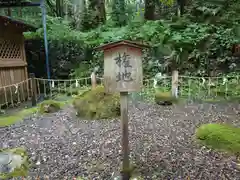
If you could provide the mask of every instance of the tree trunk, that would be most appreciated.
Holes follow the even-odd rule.
[[[184,13],[185,4],[185,0],[177,0],[177,10],[176,15],[179,16],[183,15]]]
[[[105,23],[106,21],[106,15],[105,4],[105,0],[99,0],[99,9],[100,21],[101,23]]]
[[[64,9],[64,18],[67,22],[68,18],[68,4],[69,3],[65,2]]]
[[[63,0],[56,0],[56,8],[57,16],[59,17],[63,17],[64,16],[63,11]]]
[[[88,12],[92,15],[91,19],[92,23],[91,22],[92,26],[91,28],[95,28],[99,25],[103,23],[105,23],[106,19],[105,4],[104,5],[105,1],[106,0],[90,0],[89,9],[90,12]]]
[[[18,16],[21,17],[22,17],[22,10],[21,6],[18,10]]]
[[[154,20],[155,18],[154,13],[155,15],[155,0],[145,0],[145,9],[144,18],[147,20]]]
[[[127,21],[126,20],[126,15],[125,4],[125,0],[113,0],[112,7],[112,12],[111,17],[114,22],[116,26],[122,26],[126,25]]]
[[[11,8],[8,8],[7,11],[7,16],[11,16],[12,13]]]

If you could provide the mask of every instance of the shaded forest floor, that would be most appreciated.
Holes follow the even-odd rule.
[[[212,122],[220,122],[230,123],[240,127],[240,115],[239,117],[240,105],[237,103],[197,103],[165,107],[143,103],[139,103],[134,105],[130,105],[129,114],[130,120],[129,124],[131,156],[131,163],[135,168],[134,173],[139,174],[145,179],[185,179],[188,177],[191,179],[214,179],[218,180],[225,179],[238,180],[240,176],[240,171],[234,165],[233,158],[221,153],[214,152],[204,147],[197,145],[194,140],[194,131],[202,124]],[[29,174],[30,177],[39,176],[48,176],[52,179],[62,179],[65,177],[86,177],[86,179],[112,179],[119,175],[121,164],[121,132],[119,119],[89,121],[80,119],[75,116],[75,112],[71,106],[67,106],[66,108],[57,113],[39,116],[32,116],[12,126],[0,128],[0,135],[1,137],[0,148],[25,146],[27,150],[32,163]]]

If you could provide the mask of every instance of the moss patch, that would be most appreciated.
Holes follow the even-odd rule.
[[[12,149],[0,149],[0,153],[3,155],[4,153],[6,158],[2,158],[2,162],[0,169],[0,179],[7,179],[17,177],[23,177],[27,176],[28,171],[30,163],[25,149],[21,148],[16,148]]]
[[[234,127],[230,125],[224,124],[205,124],[201,126],[196,130],[196,137],[198,141],[211,148],[222,151],[237,155],[240,155],[240,128]]]
[[[0,127],[8,126],[13,124],[24,119],[25,117],[37,112],[37,107],[33,107],[35,108],[31,108],[20,110],[20,111],[15,113],[11,115],[1,115],[0,118]]]
[[[39,107],[39,112],[43,114],[44,113],[53,113],[59,111],[61,108],[65,103],[65,102],[58,101],[52,100],[47,100],[43,101],[43,102],[39,104],[38,109]]]
[[[177,98],[173,97],[171,94],[171,92],[166,92],[156,91],[155,94],[155,102],[159,105],[171,105],[175,103],[177,103],[178,99],[177,101]]]
[[[73,105],[77,112],[77,115],[84,118],[91,119],[106,119],[114,117],[118,117],[120,114],[120,98],[119,94],[106,94],[103,86],[98,86],[93,90],[87,91],[80,95],[74,98]]]

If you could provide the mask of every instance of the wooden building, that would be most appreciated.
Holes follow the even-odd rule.
[[[24,45],[24,39],[23,32],[35,30],[35,28],[22,22],[14,20],[12,18],[4,16],[0,16],[0,87],[6,86],[9,85],[23,81],[28,78],[27,65],[25,52]]]
[[[10,17],[4,16],[0,16],[0,89],[2,89],[7,86],[24,81],[24,80],[28,79],[27,63],[26,58],[24,44],[24,39],[23,32],[30,31],[34,31],[37,29],[32,26],[26,24],[20,21],[15,20]],[[2,99],[1,95],[2,91],[1,90],[0,97]]]

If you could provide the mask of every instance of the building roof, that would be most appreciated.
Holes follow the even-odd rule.
[[[37,28],[31,25],[25,23],[25,22],[14,19],[12,17],[4,16],[0,15],[0,26],[2,23],[5,27],[10,25],[11,27],[11,25],[15,26],[16,29],[22,32],[31,31],[36,31],[37,29]]]
[[[126,40],[121,40],[119,41],[118,41],[102,45],[95,48],[97,50],[105,50],[119,46],[124,45],[132,47],[135,47],[141,49],[150,47],[147,45],[142,43]]]

